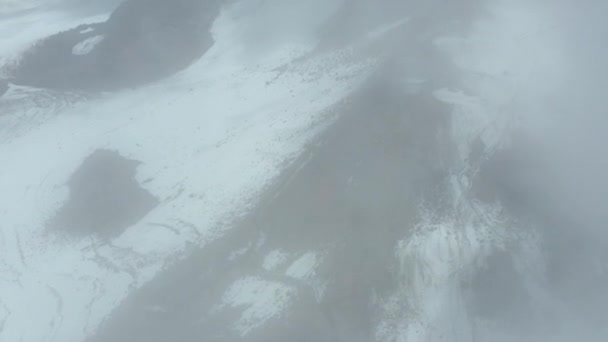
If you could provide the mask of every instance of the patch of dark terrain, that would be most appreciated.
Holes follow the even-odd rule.
[[[535,311],[533,298],[527,289],[521,274],[516,268],[512,255],[506,251],[496,251],[484,261],[484,265],[476,271],[469,281],[464,284],[466,298],[469,308],[468,312],[474,316],[495,321],[504,331],[517,331],[523,335],[534,330],[541,319],[540,313]]]
[[[98,72],[95,68],[95,59],[90,56],[80,56],[72,53],[72,49],[79,43],[87,39],[103,34],[105,26],[104,22],[86,25],[81,25],[73,29],[50,36],[37,42],[29,49],[25,51],[18,61],[14,65],[6,67],[12,83],[19,85],[59,89],[83,88],[88,79],[96,77]]]
[[[4,80],[0,78],[0,97],[1,99],[3,95],[7,93],[9,89],[9,85],[8,81]]]
[[[419,203],[439,201],[447,183],[448,172],[445,167],[451,151],[448,141],[450,108],[433,98],[432,92],[438,79],[431,80],[420,92],[408,93],[399,80],[405,76],[396,72],[395,65],[388,65],[336,109],[339,118],[314,145],[310,146],[263,196],[255,208],[239,223],[222,237],[210,243],[168,269],[125,301],[90,342],[117,341],[138,341],[157,342],[173,340],[184,341],[277,341],[362,342],[371,340],[377,314],[374,297],[392,294],[398,284],[394,252],[396,244],[416,222]],[[243,308],[223,308],[222,296],[233,282],[249,275],[293,289],[298,295],[285,313],[272,319],[262,327],[242,337],[234,328]],[[316,252],[324,256],[315,276],[328,286],[321,296],[309,281],[289,276],[284,266],[269,270],[262,266],[266,256],[277,250],[285,251],[291,263],[307,252]]]
[[[489,153],[481,141],[476,142],[470,161],[477,159],[479,170],[473,184],[473,193],[476,198],[489,203],[498,201],[517,217],[530,219],[536,214],[544,212],[549,208],[542,208],[537,206],[547,204],[541,197],[541,189],[552,182],[549,174],[541,172],[541,159],[542,154],[534,150],[535,143],[525,134],[521,132],[511,132],[511,144],[491,153],[490,157],[484,157]]]
[[[570,174],[548,157],[550,153],[543,149],[543,142],[520,130],[511,133],[510,143],[481,161],[480,168],[472,188],[473,195],[478,200],[489,203],[498,202],[502,204],[508,214],[523,223],[525,227],[534,227],[540,235],[545,268],[544,274],[545,284],[541,284],[572,312],[590,322],[596,321],[603,313],[608,305],[608,272],[599,270],[597,265],[607,260],[608,249],[603,228],[599,226],[604,224],[580,215],[579,210],[581,203],[590,207],[589,200],[578,196],[564,196],[565,192],[562,188],[565,181],[573,181]],[[513,293],[512,304],[523,302],[522,298],[516,298],[515,293],[521,294],[521,284],[506,280],[504,273],[512,266],[502,265],[502,269],[479,271],[487,273],[484,277],[496,277],[501,284],[501,292],[509,298]],[[540,307],[520,305],[518,311],[511,314],[511,318],[516,314],[533,322],[535,311]],[[478,288],[477,293],[483,295],[484,291],[495,291],[497,284],[487,284],[487,290]],[[505,304],[495,308],[507,309],[514,306]],[[479,146],[477,154],[484,154],[484,146]],[[580,184],[586,182],[581,180],[573,180]],[[514,273],[508,278],[517,278]],[[579,191],[584,193],[582,184]],[[564,159],[565,152],[559,155]],[[553,319],[558,319],[559,312]]]
[[[187,67],[202,56],[214,44],[210,29],[213,21],[219,13],[220,0],[177,0],[173,1],[153,0],[126,0],[114,11],[106,22],[80,26],[48,37],[38,42],[23,54],[15,64],[6,67],[13,84],[58,89],[95,91],[100,90],[110,90],[140,85],[169,76]],[[74,53],[73,49],[80,43],[95,37],[99,40],[92,45],[89,51]]]
[[[115,151],[109,150],[97,150],[84,160],[82,164],[71,177],[68,183],[69,191],[69,199],[50,221],[48,226],[54,230],[77,237],[82,237],[94,235],[104,238],[110,238],[118,236],[141,219],[158,205],[158,200],[148,192],[140,187],[135,178],[136,170],[139,162],[125,158]]]

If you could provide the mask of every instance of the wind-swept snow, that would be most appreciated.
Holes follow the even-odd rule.
[[[212,28],[213,46],[189,67],[163,80],[120,91],[91,93],[25,87],[14,79],[0,99],[0,341],[164,341],[169,336],[208,337],[231,341],[300,341],[457,342],[585,339],[599,336],[607,297],[599,284],[608,284],[605,246],[569,230],[578,223],[601,223],[606,215],[594,212],[603,195],[582,189],[580,172],[554,155],[559,172],[535,171],[536,151],[518,151],[536,144],[516,141],[521,128],[561,130],[546,125],[567,94],[587,99],[567,81],[583,79],[569,61],[555,17],[544,1],[504,0],[462,2],[465,14],[441,1],[407,2],[388,0],[365,2],[274,0],[226,2]],[[36,9],[37,1],[20,8],[14,1],[0,0],[0,64],[10,66],[40,38],[86,23],[105,21],[108,15],[79,19],[63,12]],[[61,51],[92,58],[111,38],[96,30],[70,41]],[[599,150],[570,152],[561,141],[554,154],[579,153],[598,160]],[[576,194],[576,201],[561,200],[562,194]],[[108,215],[122,224],[106,227]],[[138,196],[146,205],[136,211]],[[532,181],[516,173],[533,173]],[[127,47],[126,60],[136,61]]]
[[[281,250],[272,250],[264,259],[263,264],[263,268],[268,271],[275,271],[287,262],[289,255],[285,252]]]
[[[256,196],[307,143],[333,119],[331,108],[349,94],[366,75],[367,64],[338,64],[336,55],[313,58],[281,73],[275,70],[301,55],[301,50],[285,46],[269,57],[261,57],[255,64],[242,61],[232,50],[241,43],[223,32],[233,32],[235,25],[226,11],[214,27],[217,43],[207,55],[189,69],[166,80],[140,89],[105,94],[92,99],[70,103],[58,109],[30,104],[28,99],[44,90],[22,93],[22,107],[11,96],[0,100],[0,125],[18,124],[25,127],[21,130],[3,129],[0,148],[0,213],[2,217],[0,240],[5,242],[0,252],[0,305],[1,339],[9,341],[78,341],[95,331],[127,294],[148,281],[189,246],[202,246],[222,234],[232,221],[255,203]],[[64,237],[48,227],[47,222],[68,198],[66,182],[84,160],[98,149],[114,150],[128,158],[141,162],[137,176],[141,186],[160,200],[160,206],[116,239],[104,240],[95,236],[79,239]],[[20,40],[2,40],[2,51],[11,51],[47,31],[37,27]],[[24,18],[3,23],[0,34],[6,35],[33,18]],[[258,316],[254,306],[243,318],[247,321]],[[262,291],[270,296],[275,294],[261,282]],[[71,26],[57,18],[56,27]],[[331,64],[332,73],[323,72]]]
[[[286,274],[291,277],[304,280],[308,279],[310,280],[314,274],[316,266],[318,266],[319,262],[319,257],[316,253],[312,252],[308,252],[302,256],[290,265],[286,271]]]
[[[96,35],[98,36],[91,37],[84,40],[73,47],[72,52],[75,55],[86,55],[93,51],[97,45],[103,41],[105,37],[102,35]],[[86,32],[86,29],[85,31],[82,32]]]
[[[240,317],[234,324],[235,328],[241,335],[245,335],[264,324],[268,320],[281,313],[289,304],[292,297],[296,295],[295,288],[287,286],[281,283],[268,281],[254,277],[249,277],[238,280],[228,289],[223,298],[225,304],[236,308],[241,307],[245,308]]]
[[[558,87],[561,80],[560,69],[565,63],[550,19],[540,6],[516,4],[504,1],[494,1],[489,8],[489,19],[478,21],[469,37],[441,37],[434,44],[450,55],[462,73],[463,77],[459,88],[444,88],[435,90],[434,97],[452,107],[452,141],[456,148],[457,156],[452,184],[452,210],[447,214],[433,213],[433,209],[423,211],[423,217],[413,233],[400,243],[397,253],[401,266],[402,286],[393,297],[385,302],[385,318],[378,326],[377,335],[379,340],[393,339],[404,342],[449,340],[454,341],[519,340],[523,335],[507,335],[493,324],[473,315],[466,301],[464,286],[490,255],[506,248],[516,263],[516,275],[535,299],[531,306],[543,305],[554,309],[558,306],[542,287],[543,265],[540,242],[533,228],[519,229],[515,220],[511,220],[500,204],[490,205],[480,203],[471,196],[472,184],[479,170],[479,163],[509,143],[508,133],[520,124],[540,108],[538,97],[542,98]],[[477,143],[482,145],[481,160],[472,158]]]

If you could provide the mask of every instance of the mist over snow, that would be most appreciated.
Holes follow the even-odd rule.
[[[607,64],[608,4],[602,1],[441,0],[198,0],[50,1],[0,0],[0,342],[243,341],[356,342],[426,342],[605,341],[608,337],[608,170]]]

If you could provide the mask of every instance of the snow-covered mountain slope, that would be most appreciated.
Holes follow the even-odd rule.
[[[541,341],[602,340],[608,279],[606,246],[593,223],[602,221],[594,206],[585,211],[568,198],[556,200],[552,194],[568,197],[569,167],[554,173],[548,165],[564,165],[564,159],[551,160],[553,148],[518,138],[527,134],[538,140],[549,139],[549,114],[575,74],[556,10],[546,11],[546,3],[498,0],[461,2],[458,7],[439,1],[350,1],[227,1],[212,26],[213,46],[191,66],[162,80],[132,88],[105,92],[62,91],[13,85],[0,99],[0,341],[100,341],[317,341],[338,342],[397,341],[410,342]],[[84,23],[103,22],[108,16],[83,17],[56,10],[34,10],[4,17],[0,25],[0,64],[12,61],[37,40]],[[80,42],[67,50],[82,53],[87,46]]]
[[[292,67],[287,64],[307,51],[308,46],[284,46],[254,62],[241,59],[233,32],[237,27],[227,10],[214,26],[217,45],[207,55],[188,70],[160,83],[141,88],[82,99],[68,94],[14,87],[1,99],[2,141],[1,154],[2,222],[2,341],[78,341],[90,334],[129,293],[149,280],[190,245],[203,246],[229,228],[230,222],[254,202],[256,196],[306,144],[334,119],[331,111],[365,76],[372,60],[343,64],[339,53],[313,58]],[[101,149],[117,151],[121,155],[140,162],[136,179],[162,203],[142,220],[116,239],[104,241],[94,236],[72,240],[55,236],[46,223],[68,198],[66,182],[87,156]],[[4,22],[1,28],[7,33],[20,23]],[[275,69],[286,65],[288,70],[280,72]],[[15,51],[10,44],[2,51]]]

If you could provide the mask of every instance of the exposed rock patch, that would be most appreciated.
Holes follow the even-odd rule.
[[[471,308],[471,313],[479,317],[494,320],[504,325],[502,328],[522,330],[531,329],[534,321],[534,313],[531,296],[515,266],[511,255],[503,251],[497,251],[485,260],[485,265],[474,276],[468,285],[468,301]]]
[[[140,220],[158,204],[157,199],[138,185],[134,177],[139,162],[124,158],[115,151],[105,150],[98,150],[88,157],[70,179],[68,183],[70,194],[69,200],[51,221],[51,227],[61,229],[78,236],[94,234],[104,237],[113,237],[119,235],[126,229]]]
[[[24,54],[16,64],[9,68],[14,83],[23,85],[59,89],[86,90],[107,90],[138,85],[168,76],[188,66],[203,55],[213,44],[213,39],[209,31],[214,18],[219,14],[219,0],[178,0],[169,2],[157,0],[127,0],[117,8],[106,22],[82,26],[50,36],[38,42]]]

